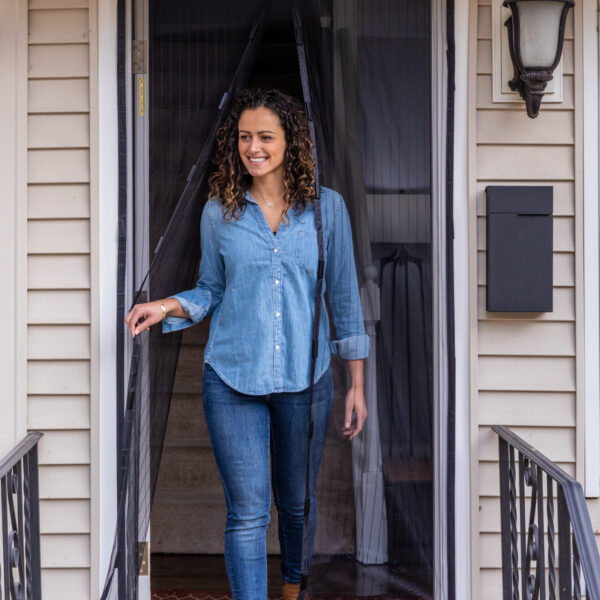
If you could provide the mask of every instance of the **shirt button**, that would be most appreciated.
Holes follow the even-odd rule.
[[[278,248],[274,248],[274,253],[278,253]]]
[[[279,284],[279,280],[277,279],[275,279],[275,285],[278,285]]]
[[[276,317],[280,317],[280,312],[276,312],[275,315]]]
[[[278,351],[280,350],[280,346],[279,345],[275,345],[275,349]]]

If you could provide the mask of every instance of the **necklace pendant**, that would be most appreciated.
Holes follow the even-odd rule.
[[[270,207],[272,207],[274,205],[273,202],[267,202],[266,205]]]

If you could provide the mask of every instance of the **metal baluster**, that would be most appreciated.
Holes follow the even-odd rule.
[[[526,511],[525,473],[529,463],[522,453],[519,451],[519,493],[520,507],[519,511],[520,523],[521,566],[522,596],[524,600],[528,598],[527,589],[526,564],[527,557],[526,550],[526,542],[527,534],[525,517]]]
[[[511,533],[510,514],[511,510],[510,505],[509,478],[508,474],[509,468],[509,446],[507,442],[499,438],[500,488],[501,516],[502,563],[503,595],[503,600],[514,600],[515,589],[513,587],[513,580],[511,556]],[[518,588],[516,592],[518,595]]]
[[[536,465],[538,503],[538,553],[536,565],[537,580],[540,591],[540,600],[546,600],[546,583],[545,560],[545,553],[544,548],[545,544],[544,527],[544,471],[540,466]]]
[[[509,471],[509,495],[510,517],[510,530],[511,548],[512,570],[512,580],[513,600],[519,600],[519,579],[518,560],[519,556],[518,547],[518,536],[517,521],[516,498],[515,463],[514,448],[509,445],[509,459],[508,463]]]
[[[559,596],[560,600],[571,600],[572,581],[571,552],[571,529],[568,511],[562,486],[557,485],[558,530],[559,564]]]
[[[23,498],[23,490],[22,486],[23,474],[23,469],[22,460],[19,460],[14,468],[14,477],[15,477],[13,494],[16,494],[17,510],[17,516],[19,548],[18,565],[19,580],[16,586],[18,599],[22,600],[24,595],[24,554],[23,547],[24,543]]]
[[[7,514],[8,510],[6,494],[7,494],[7,478],[9,475],[1,478],[0,485],[1,502],[2,522],[2,533],[3,555],[4,579],[4,595],[7,600],[10,598],[10,578],[11,568],[9,560],[10,555],[8,545],[8,516]]]
[[[547,474],[547,515],[548,525],[547,529],[548,545],[548,566],[549,572],[548,576],[549,590],[549,600],[556,600],[556,575],[555,568],[556,564],[555,555],[555,545],[554,504],[554,494],[553,490],[554,484],[552,478]]]
[[[30,573],[27,578],[28,590],[27,600],[37,600],[41,599],[41,568],[40,545],[39,504],[38,456],[38,449],[36,444],[26,453],[26,473],[25,480],[27,487],[25,501],[25,505],[28,510],[27,526],[29,530],[29,534],[26,543],[28,550],[28,556],[27,563]]]
[[[525,484],[531,488],[530,510],[527,533],[526,560],[524,573],[523,576],[526,582],[526,599],[530,600],[533,598],[537,599],[539,592],[539,580],[537,570],[535,574],[531,573],[531,564],[535,561],[537,566],[539,545],[538,534],[538,529],[535,520],[537,501],[537,480],[534,467],[530,460],[528,466],[525,472]]]
[[[576,600],[581,600],[581,584],[580,586],[581,568],[580,559],[577,544],[573,535],[572,543],[573,553],[573,567],[574,589],[574,595]]]

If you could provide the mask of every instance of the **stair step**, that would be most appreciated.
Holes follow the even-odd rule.
[[[197,437],[207,438],[208,434],[205,421],[201,394],[174,394],[172,398],[170,407],[166,433],[166,440],[178,437],[188,438],[196,436]]]

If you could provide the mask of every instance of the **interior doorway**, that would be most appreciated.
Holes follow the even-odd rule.
[[[359,279],[364,293],[366,326],[371,339],[370,371],[373,384],[370,413],[373,428],[368,446],[356,444],[354,448],[337,435],[335,410],[318,483],[319,519],[312,576],[316,592],[358,597],[433,598],[436,573],[434,524],[435,438],[432,265],[432,202],[440,201],[432,192],[433,147],[431,6],[421,0],[317,0],[302,4],[314,102],[320,121],[319,137],[322,183],[343,193],[352,221]],[[149,125],[146,147],[148,159],[147,236],[137,241],[149,252],[156,247],[203,143],[263,3],[227,0],[217,3],[186,1],[171,3],[148,0],[145,13],[148,25],[149,71],[146,90]],[[208,337],[208,322],[183,333],[174,377],[170,409],[151,521],[153,592],[181,587],[212,592],[227,592],[223,559],[224,500],[202,413],[201,381],[204,346]],[[278,89],[302,99],[294,26],[289,0],[273,0],[252,66],[245,75],[247,85]],[[274,511],[268,537],[272,593],[279,592],[277,526]],[[344,364],[334,363],[337,380],[344,383]]]

